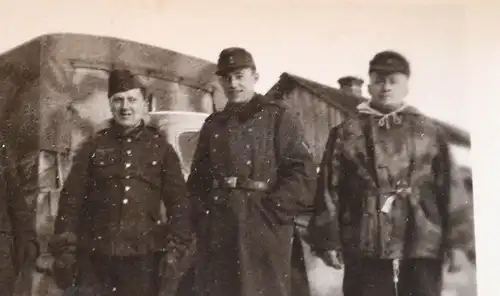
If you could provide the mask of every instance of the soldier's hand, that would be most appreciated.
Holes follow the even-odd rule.
[[[462,251],[458,250],[451,250],[446,253],[448,263],[448,267],[447,271],[450,273],[456,273],[460,272],[464,269],[467,262],[468,261],[465,255]]]
[[[343,264],[342,255],[340,251],[330,250],[328,251],[324,251],[318,254],[317,252],[317,254],[323,261],[326,265],[335,269],[341,269]]]
[[[169,277],[167,278],[174,277],[176,274],[176,268],[178,261],[178,260],[177,256],[175,252],[167,252],[163,257],[160,262],[159,269],[159,273],[161,277]]]
[[[54,258],[52,265],[52,269],[51,271],[55,282],[57,287],[64,290],[71,286],[74,282],[76,263],[76,255],[73,253],[67,253],[65,254],[61,254],[56,258]]]
[[[177,290],[179,273],[178,268],[178,259],[176,254],[171,252],[167,252],[160,261],[159,266],[159,281],[160,279],[159,288],[159,296],[169,296],[174,295],[176,290]]]
[[[20,243],[17,248],[16,253],[16,265],[18,268],[22,268],[27,265],[35,265],[36,260],[39,255],[39,246],[37,241],[35,240],[28,240]]]

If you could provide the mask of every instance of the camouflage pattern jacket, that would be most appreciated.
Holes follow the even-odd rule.
[[[59,209],[55,227],[56,236],[76,237],[79,242],[78,247],[89,251],[115,256],[143,255],[147,253],[164,249],[170,242],[176,250],[184,250],[193,243],[190,225],[190,205],[184,178],[181,170],[179,157],[157,127],[144,123],[126,135],[121,132],[122,128],[111,120],[108,126],[97,133],[95,137],[84,143],[74,159],[72,168],[64,186],[59,203]],[[162,221],[160,208],[163,202],[167,210],[168,222]]]
[[[317,251],[340,250],[346,255],[391,259],[400,258],[441,258],[448,248],[473,249],[473,213],[470,198],[464,189],[443,134],[431,121],[415,109],[408,107],[385,116],[366,105],[359,106],[359,116],[346,121],[331,131],[321,165],[316,197],[316,211],[309,226],[311,245]]]

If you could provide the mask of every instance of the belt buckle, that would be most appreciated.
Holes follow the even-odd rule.
[[[234,176],[230,176],[232,177],[228,177],[224,178],[225,183],[231,188],[236,188],[238,178]]]

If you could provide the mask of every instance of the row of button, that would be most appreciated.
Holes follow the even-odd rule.
[[[132,151],[131,149],[127,149],[126,151],[126,155],[130,157],[131,155],[132,157]],[[131,163],[130,162],[126,162],[125,164],[125,168],[128,169],[131,167]],[[129,200],[126,198],[125,197],[122,201],[123,205],[128,204]],[[127,185],[127,186],[124,187],[125,192],[126,192],[130,191],[131,188],[132,187]],[[126,142],[131,143],[132,141],[132,139],[131,138],[127,138]],[[128,175],[124,178],[129,179],[130,179],[130,176]]]

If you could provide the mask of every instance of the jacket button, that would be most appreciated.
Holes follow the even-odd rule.
[[[125,140],[129,143],[133,141],[132,140],[131,138],[127,138],[127,140]]]
[[[131,150],[127,150],[126,153],[128,156],[131,156],[132,152]]]
[[[125,191],[129,191],[131,188],[130,186],[125,186]]]
[[[125,168],[129,168],[131,165],[130,163],[125,163]]]
[[[246,162],[247,165],[251,165],[251,161],[249,160],[247,161]]]
[[[128,175],[124,177],[126,178],[124,179],[130,179],[130,176]]]
[[[123,204],[127,204],[128,203],[128,199],[123,199],[122,203],[123,201]]]
[[[157,165],[157,161],[152,161],[152,165],[154,166]]]

